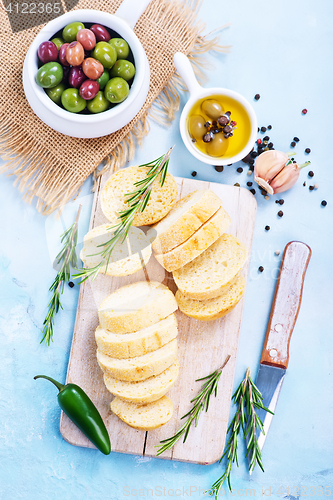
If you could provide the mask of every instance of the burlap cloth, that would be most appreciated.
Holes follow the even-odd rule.
[[[121,167],[133,156],[136,146],[149,130],[148,114],[166,123],[172,119],[179,106],[178,90],[183,87],[179,77],[174,73],[173,56],[175,52],[180,51],[190,56],[196,64],[196,69],[200,69],[200,58],[209,49],[224,50],[224,47],[218,46],[216,38],[208,40],[201,35],[204,26],[197,20],[198,1],[152,0],[150,4],[133,29],[140,40],[147,55],[151,72],[150,90],[143,108],[129,124],[117,132],[101,138],[89,139],[79,139],[66,136],[53,130],[42,122],[33,112],[26,100],[22,84],[22,69],[25,56],[30,44],[43,25],[26,29],[20,25],[13,34],[6,11],[1,3],[0,10],[1,70],[0,87],[0,154],[5,162],[2,172],[6,172],[15,176],[15,182],[28,203],[35,198],[37,210],[45,215],[62,206],[79,193],[84,181],[101,165],[114,171]],[[122,0],[80,0],[74,9],[91,8],[114,13]]]

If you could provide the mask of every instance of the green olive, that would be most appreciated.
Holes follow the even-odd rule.
[[[202,139],[206,132],[206,129],[204,125],[205,124],[205,120],[202,116],[198,115],[193,115],[189,117],[188,122],[188,127],[189,133],[191,137],[197,140],[198,140]]]
[[[135,69],[134,65],[130,61],[124,60],[117,60],[114,65],[110,71],[110,76],[113,77],[118,77],[122,78],[127,81],[131,80],[134,77],[135,73]]]
[[[62,81],[63,77],[63,71],[62,67],[59,63],[55,62],[49,62],[40,67],[36,75],[36,82],[40,87],[47,88],[51,88],[56,86]]]
[[[214,157],[218,157],[223,156],[228,146],[228,139],[224,138],[224,137],[221,132],[220,134],[215,135],[213,140],[210,142],[206,144],[206,148],[207,154]]]
[[[91,100],[87,101],[87,106],[88,110],[92,113],[99,113],[107,110],[110,104],[108,100],[105,97],[102,91],[99,91],[95,97]]]
[[[110,69],[115,63],[117,59],[117,52],[114,46],[104,41],[99,41],[96,45],[92,54],[92,57],[97,60],[103,65],[105,69]]]
[[[124,39],[120,38],[112,38],[108,43],[114,46],[117,52],[117,59],[125,59],[128,57],[129,53],[129,48],[128,44]]]
[[[100,77],[95,80],[98,82],[100,90],[103,90],[106,84],[109,80],[110,79],[109,72],[106,70],[104,70],[104,71]]]
[[[59,50],[61,46],[65,43],[64,39],[61,38],[61,37],[58,37],[54,38],[50,41],[53,42],[56,46],[58,50]]]
[[[119,77],[111,78],[106,85],[104,90],[104,94],[107,100],[112,103],[115,104],[119,103],[125,100],[129,94],[129,86],[126,80]]]
[[[61,102],[63,106],[66,110],[71,112],[76,113],[83,111],[85,109],[87,101],[80,96],[79,94],[79,90],[75,88],[68,88],[62,93],[61,98]]]
[[[65,41],[69,43],[74,41],[76,40],[76,36],[79,30],[85,28],[84,24],[80,22],[73,22],[65,26],[65,27],[62,32],[62,36]]]
[[[217,120],[223,113],[223,111],[222,106],[215,100],[210,99],[203,101],[201,105],[201,110],[212,119]]]
[[[64,83],[60,82],[57,86],[47,89],[46,88],[46,92],[50,99],[57,104],[60,105],[61,101],[61,96],[65,89],[66,88]]]

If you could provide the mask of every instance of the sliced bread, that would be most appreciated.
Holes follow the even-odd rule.
[[[179,364],[177,360],[168,368],[158,375],[150,377],[145,380],[136,382],[131,382],[118,380],[105,373],[104,376],[104,382],[108,390],[114,395],[124,400],[138,404],[146,404],[161,398],[163,396],[169,391],[176,381],[179,373]]]
[[[231,220],[226,211],[222,207],[206,222],[188,239],[183,243],[166,253],[162,254],[154,254],[159,263],[168,271],[174,271],[184,266],[196,258],[209,247],[226,231],[230,224]]]
[[[109,356],[120,359],[131,358],[144,355],[160,348],[172,340],[177,337],[178,332],[176,316],[173,313],[166,318],[148,327],[136,332],[124,334],[125,333],[115,333],[104,329],[99,325],[95,332],[95,339],[100,352]]]
[[[115,333],[130,333],[141,330],[165,318],[174,312],[178,308],[177,303],[172,292],[167,287],[160,283],[152,281],[141,281],[124,286],[118,289],[109,295],[103,300],[98,309],[99,322],[102,328],[109,330]]]
[[[120,380],[129,381],[140,381],[159,374],[177,361],[177,351],[178,347],[176,338],[157,350],[146,354],[145,355],[127,359],[121,359],[113,358],[102,353],[97,348],[97,360],[103,372],[108,374],[112,377]]]
[[[125,276],[133,274],[143,268],[147,263],[151,255],[151,246],[149,240],[143,231],[136,227],[131,227],[124,242],[119,241],[115,246],[113,250],[106,270],[105,264],[99,272],[113,276]],[[114,231],[111,224],[103,224],[94,228],[84,236],[83,245],[80,255],[81,259],[87,268],[91,268],[97,266],[101,260],[101,252],[105,243],[112,238]]]
[[[221,207],[221,201],[219,197],[209,189],[204,189],[191,192],[186,196],[175,203],[170,212],[159,222],[148,231],[147,235],[150,239],[154,251],[159,254],[168,252],[185,241]]]
[[[245,245],[233,235],[228,234],[224,234],[199,256],[183,267],[173,272],[173,278],[178,288],[182,294],[197,300],[205,300],[217,297],[223,292],[223,288],[230,283],[243,267],[246,259],[247,253]]]
[[[145,179],[150,170],[149,167],[132,166],[120,170],[112,175],[105,184],[101,192],[101,208],[104,214],[110,221],[114,222],[115,216],[118,217],[120,212],[129,208],[125,195],[134,191],[139,187],[134,184]],[[154,181],[149,201],[144,211],[135,214],[133,224],[134,226],[149,225],[153,224],[159,221],[169,212],[176,200],[178,191],[176,183],[172,175],[167,173],[163,187],[160,183],[160,176]]]
[[[215,298],[202,301],[191,299],[184,295],[178,290],[175,296],[179,306],[179,309],[186,315],[195,319],[204,321],[215,320],[226,315],[228,313],[235,307],[242,297],[245,289],[245,280],[242,275],[238,275],[237,277],[230,285],[226,287],[223,294]]]
[[[160,427],[169,421],[173,413],[173,404],[171,399],[165,396],[153,402],[144,405],[140,405],[125,401],[117,397],[113,399],[110,406],[113,413],[128,425],[136,429],[147,431],[149,431]]]

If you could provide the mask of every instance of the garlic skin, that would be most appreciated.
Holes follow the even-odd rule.
[[[296,182],[299,176],[300,168],[298,164],[292,162],[287,154],[276,150],[269,150],[259,155],[255,163],[254,174],[254,178],[257,183],[270,194],[284,192],[293,186]]]

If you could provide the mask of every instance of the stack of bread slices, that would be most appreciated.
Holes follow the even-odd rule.
[[[245,281],[241,273],[247,254],[245,245],[234,236],[226,233],[231,221],[230,217],[223,208],[220,198],[208,189],[195,191],[178,201],[173,207],[166,217],[156,224],[146,233],[151,242],[157,261],[168,271],[172,272],[174,280],[177,286],[176,299],[180,310],[185,314],[193,318],[201,320],[214,320],[223,316],[233,309],[242,297],[245,287]]]
[[[95,333],[97,348],[97,360],[104,374],[104,380],[106,387],[115,397],[111,403],[111,410],[129,426],[142,430],[152,430],[164,424],[171,418],[173,411],[173,402],[165,395],[175,382],[178,376],[179,368],[177,357],[177,337],[178,331],[176,318],[174,313],[178,307],[173,293],[163,284],[156,282],[137,282],[117,289],[103,300],[98,309],[99,323]]]

